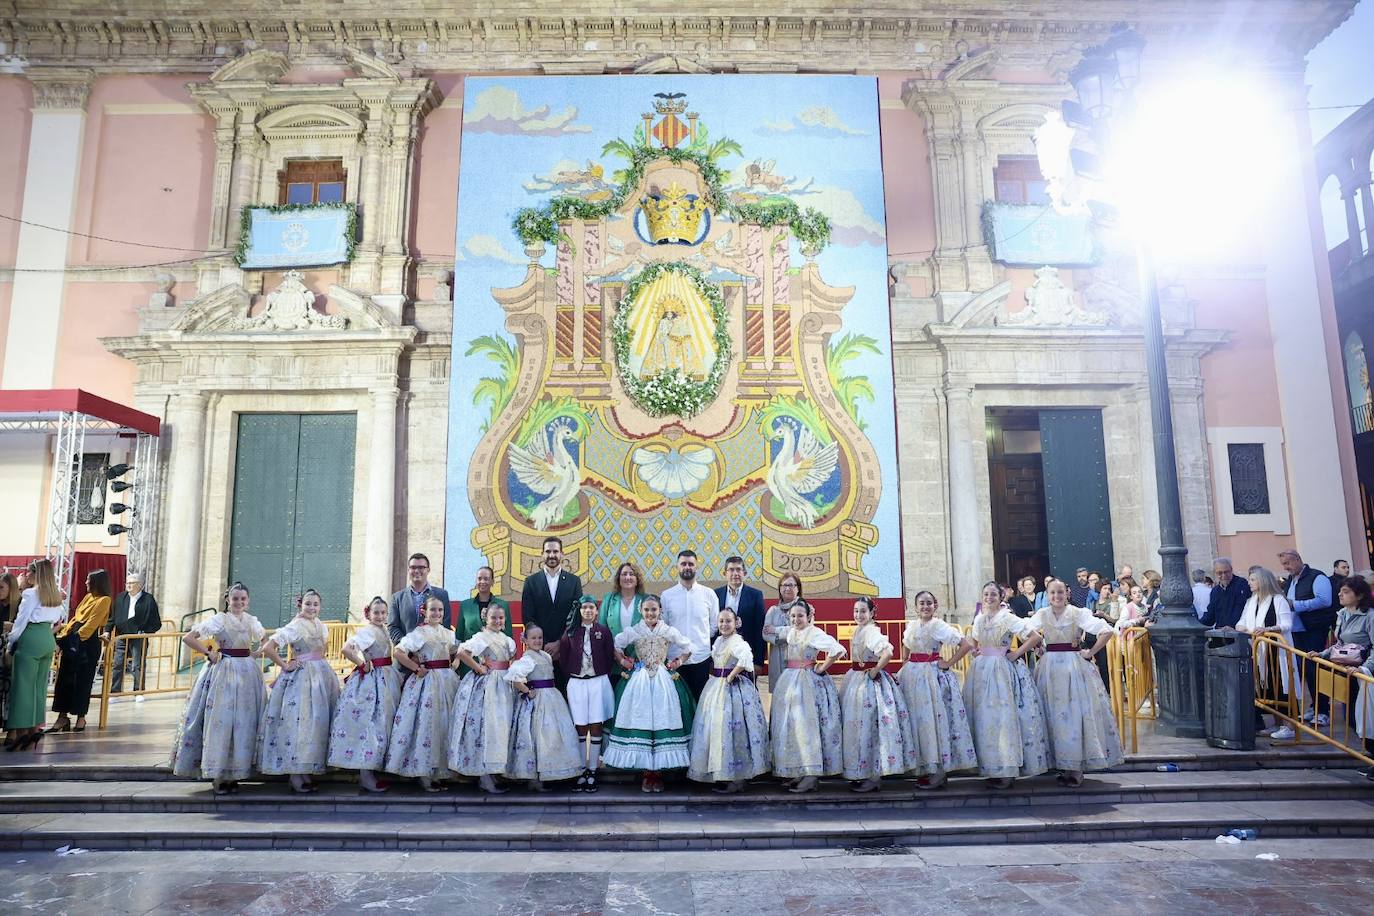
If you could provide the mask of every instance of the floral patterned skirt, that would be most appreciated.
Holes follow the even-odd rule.
[[[449,734],[448,767],[455,772],[468,776],[497,775],[505,772],[508,760],[515,691],[503,678],[503,672],[492,671],[485,675],[472,674],[462,679],[454,699]]]
[[[406,678],[392,724],[384,770],[401,776],[435,778],[442,778],[450,775],[446,763],[449,730],[453,700],[459,685],[459,675],[450,668],[428,669],[424,676],[412,675]]]
[[[991,778],[1025,777],[1045,773],[1050,767],[1049,747],[1039,694],[1024,664],[996,655],[974,657],[964,684],[964,700],[970,722],[980,775]]]
[[[515,779],[561,780],[578,776],[586,767],[586,760],[567,704],[563,696],[554,688],[534,688],[529,697],[517,696],[515,700],[506,775]]]
[[[328,766],[354,770],[376,770],[384,767],[392,724],[401,695],[401,673],[395,665],[374,668],[366,674],[353,673],[346,680],[337,705],[330,734]]]
[[[844,675],[839,691],[843,739],[843,777],[850,780],[862,780],[905,773],[917,767],[916,743],[906,703],[893,677],[884,670],[875,680],[867,672],[851,670]]]
[[[696,708],[691,743],[691,759],[687,774],[690,779],[703,782],[731,781],[751,778],[768,772],[770,763],[768,727],[759,693],[752,679],[742,675],[730,684],[722,677],[710,677]]]
[[[956,672],[940,669],[935,663],[907,662],[898,674],[898,684],[905,699],[917,746],[915,773],[930,775],[975,768],[978,764],[967,714]]]
[[[303,662],[295,671],[283,671],[271,687],[258,736],[258,767],[261,773],[271,775],[304,774],[322,774],[326,770],[333,713],[340,692],[338,676],[327,660],[316,659]]]
[[[1120,764],[1124,758],[1118,728],[1107,691],[1094,664],[1085,660],[1076,652],[1048,652],[1037,664],[1035,676],[1046,718],[1052,764],[1056,768],[1075,771],[1099,770]]]
[[[266,702],[266,690],[258,661],[252,658],[223,656],[218,664],[205,664],[191,691],[173,745],[170,764],[175,775],[216,780],[242,780],[252,775],[260,723]]]
[[[832,678],[827,674],[818,674],[809,668],[783,669],[772,692],[770,735],[774,775],[785,778],[839,775],[843,769],[843,732],[839,699]]]
[[[638,667],[618,685],[616,716],[609,729],[603,761],[608,766],[629,770],[656,771],[686,768],[690,763],[690,748],[695,704],[682,678],[660,665],[652,669]]]

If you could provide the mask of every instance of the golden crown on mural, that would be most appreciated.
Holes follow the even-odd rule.
[[[674,182],[659,195],[646,196],[640,201],[647,223],[650,237],[655,244],[678,242],[692,244],[700,233],[701,221],[708,208],[705,200],[690,195],[680,184]]]

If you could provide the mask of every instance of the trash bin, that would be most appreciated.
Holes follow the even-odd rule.
[[[1255,745],[1254,677],[1250,635],[1229,628],[1207,630],[1206,638],[1204,683],[1207,743],[1211,746],[1237,750],[1253,750]]]

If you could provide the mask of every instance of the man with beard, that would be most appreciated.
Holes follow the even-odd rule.
[[[521,599],[521,618],[524,626],[538,625],[542,629],[546,648],[554,658],[557,688],[565,692],[568,675],[557,656],[558,641],[572,624],[582,590],[582,583],[576,574],[563,569],[563,545],[560,538],[552,536],[544,539],[542,546],[542,565],[524,580]]]
[[[697,556],[692,550],[684,549],[678,555],[678,583],[663,592],[661,602],[666,622],[683,634],[691,646],[692,652],[688,662],[677,669],[695,699],[699,699],[710,674],[711,659],[710,635],[721,608],[716,593],[708,587],[697,583]]]

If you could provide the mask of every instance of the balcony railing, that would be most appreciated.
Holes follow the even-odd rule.
[[[1357,435],[1374,431],[1374,404],[1368,402],[1352,407],[1352,416],[1355,434]]]

